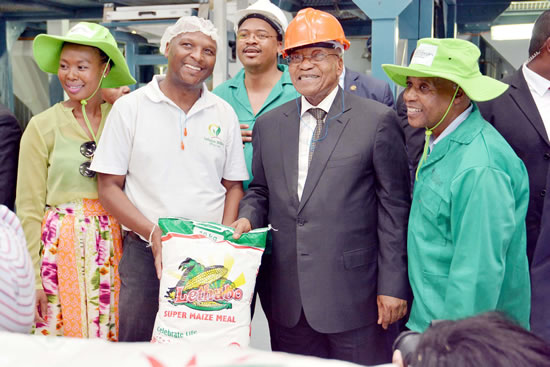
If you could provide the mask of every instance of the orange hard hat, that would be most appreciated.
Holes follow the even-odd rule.
[[[289,24],[285,36],[284,48],[282,53],[284,58],[288,56],[288,51],[295,48],[312,44],[324,42],[336,41],[342,44],[345,50],[349,49],[350,43],[345,37],[345,34],[339,21],[332,15],[326,12],[311,8],[306,8],[299,11],[293,20]]]

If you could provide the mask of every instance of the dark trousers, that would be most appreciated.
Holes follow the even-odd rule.
[[[271,275],[272,277],[271,268],[271,254],[264,253],[262,257],[262,262],[256,280],[255,295],[258,294],[260,302],[268,323],[270,338],[271,350],[277,350],[276,339],[273,334],[274,326],[273,327],[272,306]],[[255,301],[255,297],[254,296],[254,302],[252,302],[252,317],[254,313]]]
[[[119,341],[129,342],[138,341],[150,341],[158,308],[159,290],[159,281],[157,277],[151,248],[146,247],[147,243],[131,232],[123,240],[123,254],[119,266],[121,285],[119,303]]]
[[[289,329],[273,321],[274,330],[272,334],[276,341],[277,351],[347,361],[363,365],[371,365],[387,363],[391,363],[391,337],[376,323],[368,326],[339,333],[328,334],[316,332],[308,323],[303,311],[297,325]]]

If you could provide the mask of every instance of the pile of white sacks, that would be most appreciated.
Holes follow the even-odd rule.
[[[255,350],[247,348],[214,348],[210,345],[185,343],[177,344],[158,344],[146,342],[140,343],[114,343],[96,339],[89,339],[57,338],[0,332],[0,366],[35,367],[93,367],[102,366],[125,367],[216,367],[244,366],[295,367],[335,367],[358,366],[350,363],[333,360],[326,360],[289,354]]]

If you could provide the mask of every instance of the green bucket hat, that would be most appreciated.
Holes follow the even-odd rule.
[[[64,36],[56,36],[45,34],[41,34],[36,37],[33,43],[33,49],[34,57],[40,69],[48,73],[57,74],[59,66],[59,61],[62,48],[65,42],[95,47],[103,51],[112,60],[112,66],[108,75],[102,81],[101,88],[114,88],[137,83],[130,73],[124,57],[120,51],[114,38],[108,29],[98,24],[85,22],[80,22],[70,29],[68,33]]]
[[[508,85],[492,78],[482,75],[479,70],[478,60],[480,52],[477,46],[466,40],[446,38],[446,39],[425,38],[418,41],[413,57],[408,67],[389,64],[383,64],[382,68],[391,80],[401,86],[406,87],[407,77],[438,77],[449,80],[460,86],[471,100],[480,102],[494,99],[506,91]]]

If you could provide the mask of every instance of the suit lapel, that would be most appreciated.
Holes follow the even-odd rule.
[[[346,67],[346,73],[344,79],[344,90],[348,91],[353,93],[350,88],[353,85],[355,85],[355,83],[359,77],[359,74],[354,72]]]
[[[289,109],[283,112],[283,113],[286,118],[280,123],[281,149],[283,168],[289,196],[293,205],[297,208],[299,200],[297,193],[298,171],[299,137],[300,118],[301,98],[297,98],[295,103],[289,103]]]
[[[328,131],[326,137],[317,143],[308,172],[304,186],[304,188],[298,210],[300,212],[308,200],[315,188],[333,151],[337,144],[343,131],[349,120],[349,116],[347,113],[351,108],[343,105],[342,100],[344,91],[340,87],[334,101],[328,114],[326,120],[326,124]]]
[[[549,139],[543,122],[525,79],[521,67],[511,80],[510,92],[509,93],[511,97],[539,134],[549,146],[550,144]]]

